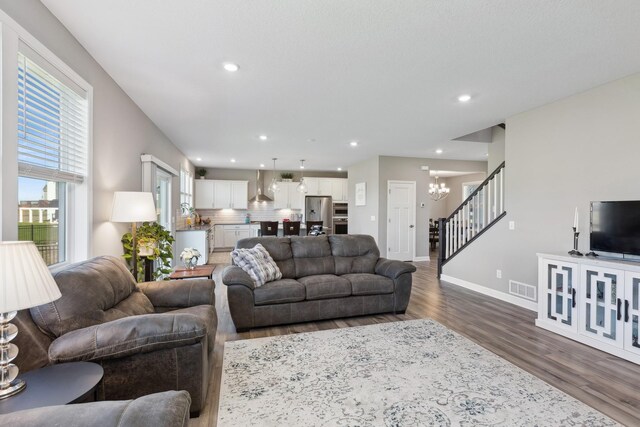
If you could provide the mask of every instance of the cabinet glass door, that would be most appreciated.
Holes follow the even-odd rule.
[[[621,347],[623,343],[623,318],[624,280],[624,271],[600,267],[583,265],[581,273],[580,311],[581,320],[580,333],[603,342]]]
[[[560,327],[574,331],[577,331],[576,313],[576,306],[575,301],[578,269],[576,264],[567,263],[551,260],[544,260],[542,264],[542,269],[541,274],[545,281],[545,294],[540,296],[543,300],[545,312],[543,314],[547,320],[555,322]]]
[[[639,334],[640,314],[640,272],[626,272],[625,291],[625,298],[623,310],[623,316],[625,332],[624,348],[628,351],[640,354]]]

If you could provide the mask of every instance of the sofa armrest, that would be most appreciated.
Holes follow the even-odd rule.
[[[375,267],[375,274],[382,275],[391,279],[397,279],[401,275],[405,273],[412,273],[416,271],[416,267],[409,263],[401,261],[394,260],[390,260],[385,258],[380,258],[377,263]]]
[[[255,284],[253,280],[248,273],[241,268],[237,266],[232,265],[225,268],[222,273],[222,280],[224,284],[228,286],[233,285],[243,285],[252,290],[256,289],[255,288]]]
[[[132,316],[72,331],[63,335],[52,342],[48,352],[50,362],[55,363],[78,361],[95,361],[119,358],[135,354],[150,352],[162,349],[179,347],[194,344],[203,340],[207,334],[207,327],[205,322],[194,315],[186,313],[163,313]]]
[[[154,307],[185,308],[200,305],[215,305],[215,281],[208,279],[190,279],[188,280],[178,280],[164,281],[144,282],[138,284],[139,289],[148,297]]]

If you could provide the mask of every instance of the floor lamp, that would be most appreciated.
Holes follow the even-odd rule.
[[[114,193],[113,204],[111,218],[111,222],[127,222],[132,224],[132,252],[133,272],[134,278],[137,282],[137,257],[138,253],[137,249],[136,226],[137,222],[152,221],[157,221],[157,216],[152,192],[121,192],[119,191]]]
[[[7,398],[20,392],[26,387],[26,383],[17,377],[19,370],[17,366],[11,363],[18,354],[18,346],[10,342],[18,335],[18,328],[10,322],[17,315],[17,311],[30,308],[49,303],[60,298],[61,294],[56,283],[43,259],[34,243],[30,241],[18,241],[12,242],[0,242],[0,399]]]

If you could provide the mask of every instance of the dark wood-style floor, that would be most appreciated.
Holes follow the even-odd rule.
[[[256,329],[246,333],[236,334],[228,308],[225,287],[219,278],[224,265],[217,265],[215,272],[217,306],[219,322],[213,366],[207,402],[199,417],[191,420],[190,426],[216,426],[224,342],[228,341],[289,334],[413,319],[431,318],[472,340],[480,345],[623,424],[640,427],[640,366],[631,363],[536,327],[534,323],[535,313],[519,307],[437,280],[434,262],[418,262],[409,307],[404,315],[380,315]]]

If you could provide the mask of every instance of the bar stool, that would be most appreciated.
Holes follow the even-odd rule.
[[[283,223],[283,232],[284,236],[291,236],[295,235],[296,236],[300,234],[300,230],[301,222],[299,221],[286,221],[284,222]]]
[[[277,236],[278,232],[278,223],[276,220],[275,222],[269,221],[261,221],[260,224],[261,236]]]

